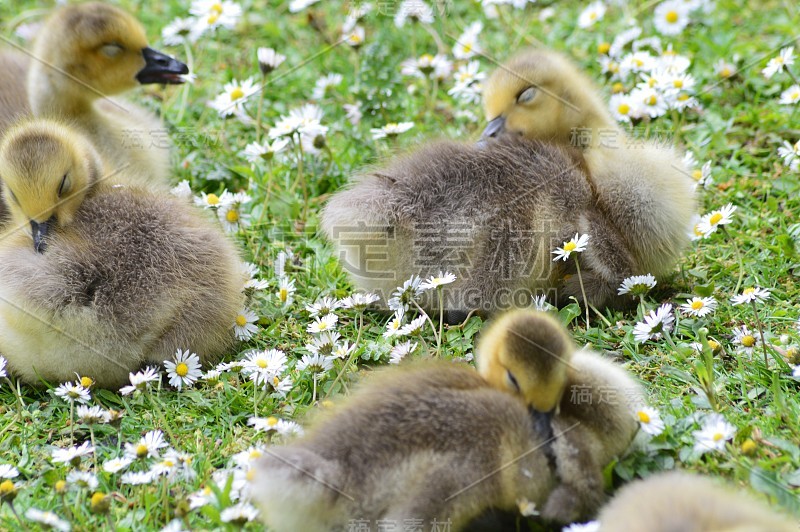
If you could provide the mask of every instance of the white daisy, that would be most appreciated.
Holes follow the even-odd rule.
[[[333,367],[332,358],[318,354],[313,354],[311,355],[304,355],[298,363],[297,362],[296,368],[301,371],[307,370],[312,373],[319,374],[324,373],[331,370]]]
[[[591,521],[589,522],[580,524],[576,523],[562,529],[562,532],[599,532],[600,528],[600,521]]]
[[[120,393],[123,395],[128,395],[136,391],[143,391],[149,388],[150,383],[155,382],[160,380],[160,374],[157,368],[153,367],[146,367],[145,369],[136,373],[129,373],[129,379],[131,384],[120,389]]]
[[[268,74],[274,70],[284,62],[287,57],[277,52],[272,48],[266,48],[262,47],[257,49],[257,57],[259,68],[264,75]]]
[[[351,125],[356,126],[359,124],[363,116],[361,109],[361,104],[357,102],[358,103],[352,104],[344,104],[343,107],[345,110],[347,119]]]
[[[199,379],[202,373],[200,360],[198,355],[187,350],[177,349],[176,353],[173,360],[164,361],[164,365],[168,376],[170,385],[180,390],[183,386],[190,387]]]
[[[551,252],[557,256],[552,261],[564,260],[565,262],[573,252],[576,253],[583,252],[586,248],[590,236],[586,234],[581,235],[577,233],[572,239],[564,243],[562,247]]]
[[[293,296],[296,290],[295,283],[295,279],[289,279],[285,276],[279,277],[279,283],[278,290],[276,294],[277,297],[282,306],[286,307],[292,304],[293,300]]]
[[[358,48],[364,44],[365,40],[365,28],[359,25],[354,25],[351,29],[343,30],[341,38],[345,43],[354,48]]]
[[[170,190],[171,194],[179,198],[184,199],[190,199],[193,194],[188,180],[183,180]]]
[[[771,59],[768,63],[766,67],[762,70],[762,74],[769,79],[782,70],[791,66],[794,62],[794,47],[788,47],[780,50],[779,55]]]
[[[634,107],[638,113],[639,117],[648,116],[651,118],[656,118],[664,115],[668,109],[668,102],[664,95],[658,90],[651,88],[638,88],[631,92],[630,96],[634,103]]]
[[[616,120],[624,122],[630,122],[632,118],[637,117],[642,113],[639,109],[639,104],[635,102],[629,94],[613,94],[609,100],[609,104],[612,115]]]
[[[478,37],[483,28],[482,23],[478,21],[469,25],[460,35],[452,49],[453,55],[456,59],[463,60],[471,58],[477,54],[481,54],[482,50],[478,42]]]
[[[250,202],[250,195],[239,193],[233,196],[241,198],[245,201],[231,201],[217,209],[217,216],[225,231],[232,233],[239,231],[239,228],[250,227],[250,214],[242,211],[242,204]]]
[[[669,331],[674,321],[674,317],[672,313],[672,307],[668,304],[663,304],[656,311],[651,311],[644,319],[644,321],[636,324],[633,330],[634,337],[637,342],[643,343],[650,339],[657,340],[661,338],[665,332]]]
[[[731,298],[731,302],[735,305],[754,302],[759,303],[763,302],[770,298],[771,294],[769,290],[758,287],[748,287],[740,294],[736,295]]]
[[[242,373],[248,376],[257,386],[261,386],[267,383],[285,371],[287,364],[287,357],[284,352],[276,349],[270,349],[262,351],[252,351],[242,363],[241,369]]]
[[[416,318],[401,328],[398,332],[397,336],[406,336],[418,332],[423,327],[427,317],[423,315]]]
[[[0,356],[0,378],[4,378],[8,376],[6,369],[7,364],[7,360],[2,356]]]
[[[654,23],[657,31],[663,35],[667,35],[671,36],[680,34],[690,22],[689,17],[689,11],[686,7],[685,2],[678,0],[668,0],[658,5],[654,11]]]
[[[167,444],[164,440],[162,430],[153,430],[147,432],[136,444],[126,443],[124,452],[126,457],[131,459],[158,458],[160,449],[167,447]]]
[[[546,312],[554,309],[555,307],[547,301],[547,294],[541,294],[537,296],[532,296],[532,301],[531,306],[536,310],[542,312]]]
[[[332,331],[326,331],[312,338],[310,343],[305,346],[312,354],[321,354],[327,356],[332,354],[340,337],[339,333]]]
[[[782,92],[779,102],[781,104],[788,105],[792,105],[800,102],[800,85],[794,85]]]
[[[733,331],[734,335],[733,342],[737,347],[738,352],[748,355],[752,355],[759,342],[754,332],[751,332],[745,324],[740,327],[736,327]]]
[[[693,432],[693,435],[696,440],[694,450],[703,453],[710,451],[720,450],[724,450],[726,442],[735,436],[736,432],[736,428],[725,420],[723,416],[717,413],[708,415],[701,429]]]
[[[414,124],[413,122],[404,122],[400,123],[389,123],[380,128],[372,128],[371,131],[374,140],[385,138],[393,138],[413,128]]]
[[[176,18],[166,26],[162,30],[161,36],[162,42],[165,46],[180,46],[185,42],[193,42],[198,35],[194,32],[196,21],[194,18],[189,17],[185,18]]]
[[[387,324],[386,329],[383,334],[383,338],[390,338],[398,335],[404,323],[405,310],[402,307],[396,311],[393,316]]]
[[[196,17],[196,24],[195,33],[201,34],[208,30],[213,31],[220,26],[231,30],[235,27],[242,14],[242,7],[237,3],[226,0],[194,0],[189,10],[192,15]]]
[[[66,477],[66,481],[69,485],[73,485],[80,489],[86,489],[92,491],[96,489],[99,484],[97,477],[92,473],[84,471],[73,470],[68,473]]]
[[[606,11],[606,7],[604,3],[599,0],[588,5],[580,14],[578,20],[578,26],[581,28],[588,28],[594,25],[597,21],[602,20]]]
[[[390,356],[389,363],[394,364],[399,364],[408,354],[413,353],[416,349],[418,344],[411,341],[407,341],[394,346],[391,350],[389,354]]]
[[[50,511],[44,511],[31,507],[25,511],[25,517],[30,520],[52,529],[64,532],[69,532],[71,529],[71,525],[66,521],[60,518],[54,513]]]
[[[328,296],[324,296],[318,300],[313,304],[305,306],[305,310],[313,317],[319,315],[323,316],[333,312],[341,306],[341,303],[337,300]]]
[[[219,195],[212,193],[201,192],[201,196],[195,198],[194,203],[199,206],[206,208],[216,209],[227,203],[231,198],[230,194],[226,189]]]
[[[314,321],[307,326],[307,332],[314,334],[318,334],[323,332],[332,330],[335,328],[339,317],[332,313],[324,316],[316,317]]]
[[[331,73],[317,79],[314,89],[312,90],[311,97],[312,100],[322,100],[326,95],[329,88],[341,85],[343,78],[342,74],[335,73]]]
[[[634,296],[644,295],[656,286],[657,282],[654,276],[650,273],[643,275],[638,275],[625,278],[618,289],[618,295],[630,294]]]
[[[660,414],[656,409],[644,406],[636,411],[636,415],[642,431],[652,436],[656,436],[662,433],[665,427],[665,425],[660,416]]]
[[[641,27],[632,27],[619,33],[618,33],[612,42],[609,48],[608,55],[616,58],[620,57],[625,47],[640,36],[642,32]]]
[[[394,19],[395,26],[399,28],[404,26],[407,21],[429,24],[433,22],[434,14],[433,10],[422,0],[403,0],[398,7]]]
[[[683,312],[691,316],[703,317],[713,312],[716,308],[718,304],[716,300],[712,297],[693,297],[679,307]]]
[[[274,417],[262,418],[252,417],[248,419],[247,424],[253,426],[255,430],[268,432],[273,431],[277,432],[282,435],[301,434],[303,431],[301,426],[294,422],[285,420],[278,419]]]
[[[20,474],[17,468],[9,464],[0,464],[0,479],[10,479],[15,478]]]
[[[220,117],[226,117],[243,112],[245,102],[249,96],[256,93],[259,89],[252,77],[241,81],[235,79],[224,85],[223,92],[216,97],[209,105],[219,112]]]
[[[240,502],[223,510],[220,514],[220,520],[225,523],[235,523],[239,525],[252,521],[258,517],[259,511],[251,504],[244,502]]]
[[[720,209],[712,211],[701,217],[700,221],[698,225],[698,230],[706,237],[715,232],[719,226],[725,225],[731,223],[733,220],[732,215],[737,209],[737,207],[731,204],[727,204]]]
[[[123,484],[134,485],[141,485],[148,484],[152,483],[155,478],[151,471],[145,471],[141,472],[127,472],[123,474],[120,478],[120,482]]]
[[[363,311],[370,305],[380,299],[376,294],[370,293],[355,293],[345,298],[340,301],[342,308]]]
[[[264,162],[273,160],[275,155],[281,152],[287,147],[289,143],[288,139],[282,138],[277,138],[272,143],[265,141],[260,143],[254,142],[248,144],[242,154],[250,163],[255,165]]]
[[[235,318],[233,328],[237,340],[246,341],[253,337],[258,331],[258,327],[256,323],[258,320],[258,315],[253,311],[244,307],[239,312]]]
[[[77,382],[72,383],[70,382],[60,384],[54,391],[55,395],[70,403],[76,402],[83,403],[87,403],[90,401],[91,397],[89,390]]]
[[[51,460],[54,463],[72,463],[73,465],[77,465],[82,457],[91,455],[95,450],[93,446],[88,442],[84,442],[83,444],[63,449],[56,448],[52,451]]]
[[[292,0],[289,5],[289,11],[292,13],[297,13],[304,10],[312,5],[317,3],[320,0]]]
[[[351,345],[348,340],[341,344],[337,344],[334,348],[331,355],[332,356],[339,359],[347,359],[351,354],[356,347],[355,345]]]
[[[95,405],[90,407],[85,405],[79,405],[76,410],[76,417],[77,421],[88,425],[109,423],[110,419],[110,415],[109,412],[100,406]]]
[[[114,474],[128,467],[133,461],[133,459],[129,457],[124,456],[120,457],[114,458],[103,463],[102,467],[105,472],[109,473]]]
[[[783,141],[782,146],[778,147],[778,154],[783,160],[783,164],[789,167],[793,171],[798,171],[800,168],[800,139],[795,144],[791,144],[787,141]]]
[[[440,271],[438,275],[432,276],[430,277],[420,284],[420,289],[424,290],[435,289],[445,285],[453,283],[456,279],[455,275],[449,272],[442,272]]]
[[[422,280],[416,275],[412,275],[412,277],[404,282],[402,286],[397,288],[392,294],[392,295],[388,302],[389,309],[398,310],[401,308],[408,311],[409,306],[424,292],[420,287]]]
[[[736,65],[725,60],[721,58],[714,64],[714,68],[715,74],[719,77],[727,79],[732,77],[736,74],[737,70]]]

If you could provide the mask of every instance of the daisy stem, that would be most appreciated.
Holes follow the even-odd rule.
[[[435,337],[437,341],[437,346],[439,343],[439,339],[437,335],[437,330],[432,321],[426,312],[421,308],[417,302],[412,300],[412,302],[419,312],[426,317],[427,320],[431,327]]]
[[[441,343],[443,332],[443,316],[444,312],[443,305],[443,289],[441,286],[437,288],[438,296],[438,300],[440,313],[439,318],[439,330],[437,338],[437,357],[441,356]]]
[[[586,314],[586,328],[588,332],[589,326],[589,319],[590,321],[589,312],[589,303],[585,291],[580,269],[579,265],[579,261],[576,254],[575,259],[575,263],[580,286]]]
[[[266,75],[262,73],[262,78],[261,89],[259,92],[259,100],[257,108],[256,129],[256,142],[260,143],[261,139],[261,127],[264,97],[264,88],[266,84]]]
[[[63,508],[64,508],[68,521],[74,521],[76,520],[73,514],[72,509],[67,502],[65,493],[61,493],[60,496]]]
[[[106,520],[109,531],[110,529],[112,532],[116,532],[116,528],[114,523],[111,517],[110,512],[106,512]]]
[[[734,252],[736,256],[739,268],[739,275],[736,286],[734,290],[735,293],[739,293],[744,274],[744,268],[741,254],[737,245],[733,245]],[[722,226],[722,231],[731,242],[730,235],[725,226]]]
[[[168,479],[168,475],[164,475],[163,479],[162,490],[162,502],[164,509],[164,522],[167,523],[170,521],[169,516],[169,498]]]
[[[361,336],[361,332],[363,328],[363,312],[359,314],[359,328],[356,340],[353,346],[353,350],[335,379],[325,397],[327,399],[333,392],[336,385],[343,376],[347,369],[353,362],[357,354],[358,346]]]
[[[317,386],[317,377],[316,372],[313,376],[313,385],[312,400],[312,404],[316,402]]]
[[[26,531],[29,530],[29,529],[26,524],[22,521],[15,508],[12,501],[9,501],[8,504],[11,511],[20,524],[21,528],[21,529]]]
[[[639,294],[639,319],[640,321],[644,319],[646,308],[644,300],[644,294]]]
[[[94,449],[92,456],[95,474],[98,472],[97,457],[97,447],[95,441],[95,436],[93,426],[95,426],[91,423],[89,424],[90,438],[91,442]]]
[[[70,402],[70,445],[71,447],[74,443],[74,400],[73,400],[71,401]]]
[[[765,367],[769,368],[768,358],[768,354],[767,345],[764,338],[763,327],[762,323],[759,317],[756,302],[753,300],[751,303],[753,309],[756,322],[758,328],[764,354]]]
[[[674,351],[677,351],[677,347],[673,340],[672,340],[671,336],[665,327],[663,330],[663,335],[667,342]]]
[[[181,100],[178,114],[175,120],[176,123],[180,123],[183,118],[187,104],[188,97],[188,93],[190,89],[191,83],[185,83],[181,93]],[[192,73],[194,60],[192,55],[191,48],[185,38],[183,41],[183,46],[186,59],[186,63],[189,69]]]
[[[800,85],[800,81],[798,79],[791,71],[787,66],[785,69],[785,70],[788,75],[793,81],[796,85]]]

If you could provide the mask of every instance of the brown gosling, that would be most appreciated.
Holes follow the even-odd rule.
[[[234,344],[233,323],[244,302],[241,264],[237,249],[216,224],[201,211],[176,197],[107,181],[101,157],[87,138],[68,126],[53,121],[38,119],[12,127],[0,144],[0,174],[3,178],[3,200],[12,218],[0,240],[0,352],[7,358],[10,371],[27,383],[36,384],[40,378],[55,383],[74,379],[76,373],[94,378],[100,387],[117,388],[143,365],[159,365],[183,348],[197,353],[203,363],[213,362]],[[132,182],[125,176],[118,176],[122,182]]]

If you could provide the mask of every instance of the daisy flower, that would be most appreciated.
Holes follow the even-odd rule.
[[[327,331],[333,330],[338,322],[338,316],[332,313],[324,316],[316,317],[314,321],[307,326],[307,332],[314,334],[318,334]]]
[[[683,304],[680,307],[683,312],[691,316],[702,317],[712,313],[716,309],[718,302],[712,297],[693,297]]]
[[[352,126],[357,126],[360,122],[363,116],[363,112],[361,110],[361,103],[356,103],[354,104],[344,104],[343,107],[346,113],[346,117]]]
[[[7,361],[3,356],[0,356],[0,378],[3,378],[8,376],[6,371]]]
[[[304,355],[298,363],[297,362],[296,368],[301,371],[307,370],[310,372],[317,374],[325,373],[333,368],[333,364],[331,358],[318,354],[311,355]]]
[[[220,514],[220,520],[225,523],[234,523],[238,525],[244,525],[244,523],[250,522],[257,518],[260,512],[251,504],[244,502],[240,502],[223,510]]]
[[[563,528],[562,532],[599,532],[600,528],[600,521],[590,521],[590,522],[579,524],[580,523],[571,524],[570,526]]]
[[[273,160],[275,155],[285,149],[289,143],[288,139],[278,138],[271,143],[266,141],[260,143],[254,142],[247,145],[242,153],[245,158],[252,164],[256,164],[267,161]]]
[[[734,328],[733,332],[734,334],[733,343],[737,345],[737,351],[751,356],[758,344],[758,340],[753,332],[749,331],[746,325],[740,327]]]
[[[784,141],[782,146],[778,147],[778,154],[783,160],[783,164],[789,167],[793,171],[797,171],[800,167],[800,139],[793,145],[786,141]]]
[[[389,123],[380,128],[372,128],[371,133],[374,139],[376,140],[384,138],[394,138],[400,134],[409,130],[414,127],[414,122],[402,122],[400,123]]]
[[[243,307],[235,318],[233,328],[237,340],[246,341],[253,337],[258,331],[258,326],[255,324],[258,320],[258,315],[253,311]]]
[[[456,59],[463,60],[471,58],[475,55],[481,53],[482,51],[478,43],[478,36],[484,27],[480,21],[470,24],[459,37],[452,49],[453,55]]]
[[[642,32],[642,29],[634,26],[617,34],[610,46],[607,54],[612,57],[620,57],[625,47],[640,36]]]
[[[340,337],[339,333],[332,331],[326,331],[312,338],[311,343],[305,345],[305,347],[313,354],[331,355],[335,348]]]
[[[710,414],[706,419],[701,429],[693,432],[693,435],[696,440],[694,450],[702,454],[709,451],[719,451],[724,450],[726,441],[734,437],[736,430],[734,426],[726,421],[722,415],[718,414]]]
[[[800,102],[800,85],[794,85],[782,92],[779,102],[781,104],[788,105],[792,105]]]
[[[674,321],[671,307],[668,303],[660,306],[657,310],[651,311],[644,319],[644,321],[636,324],[633,330],[634,337],[637,342],[643,343],[650,339],[657,340],[661,338],[665,332],[669,331]]]
[[[732,215],[737,209],[737,207],[731,204],[727,204],[720,209],[709,212],[700,219],[698,226],[698,230],[706,236],[706,237],[715,232],[719,226],[728,224],[733,221]]]
[[[547,301],[547,294],[541,294],[537,296],[532,296],[532,301],[531,306],[536,310],[542,312],[553,310],[555,307]]]
[[[657,31],[663,35],[667,35],[671,36],[680,34],[686,27],[689,23],[689,13],[685,2],[680,0],[668,0],[658,5],[654,11],[654,24]]]
[[[148,457],[155,458],[159,458],[159,449],[167,447],[167,443],[163,440],[163,432],[160,430],[153,430],[146,433],[136,444],[125,443],[125,457],[132,459],[143,459]]]
[[[643,51],[639,51],[623,56],[620,60],[618,66],[619,75],[623,78],[626,78],[633,74],[651,71],[655,65],[655,60],[649,52]]]
[[[578,20],[578,26],[584,29],[593,26],[597,21],[602,20],[606,11],[606,7],[604,3],[599,1],[589,4],[580,14]]]
[[[386,329],[383,334],[383,338],[390,338],[398,335],[403,325],[404,319],[405,311],[402,307],[396,311],[393,316],[387,324]]]
[[[361,25],[356,25],[347,30],[343,29],[341,39],[347,44],[353,48],[356,49],[362,46],[365,41],[365,30]]]
[[[354,345],[350,345],[349,341],[346,341],[341,344],[337,344],[332,351],[331,356],[341,359],[347,359],[352,353],[356,346]]]
[[[156,367],[146,367],[145,369],[136,373],[129,373],[129,379],[131,384],[120,389],[120,393],[123,395],[128,395],[136,391],[143,391],[149,388],[150,383],[160,380],[160,374]]]
[[[516,500],[516,503],[520,514],[525,517],[534,517],[540,515],[540,512],[536,508],[536,504],[528,499],[523,497]]]
[[[737,73],[736,65],[732,63],[728,62],[724,59],[719,59],[714,65],[714,71],[717,76],[726,79],[733,77]]]
[[[196,17],[196,24],[195,33],[201,34],[208,30],[213,31],[220,26],[229,29],[234,28],[242,14],[242,7],[237,3],[226,0],[195,0],[192,4],[189,11],[192,15]]]
[[[93,446],[88,442],[85,442],[79,446],[75,446],[64,449],[55,449],[52,451],[51,460],[54,463],[69,463],[76,467],[80,463],[81,458],[91,455],[95,450]]]
[[[194,31],[197,20],[191,17],[185,18],[177,18],[164,27],[161,34],[162,43],[166,46],[180,46],[185,42],[193,42],[198,35]]]
[[[370,293],[355,293],[345,298],[340,301],[342,308],[363,311],[370,305],[380,299],[376,294]]]
[[[194,353],[190,354],[189,350],[182,351],[181,349],[177,349],[176,353],[173,360],[164,361],[164,365],[169,379],[169,384],[180,390],[183,386],[190,387],[199,379],[202,373],[200,361],[198,355]]]
[[[120,478],[120,482],[123,484],[134,485],[143,485],[152,483],[155,478],[151,471],[144,471],[142,472],[127,472],[123,474]]]
[[[663,94],[657,90],[652,88],[638,88],[631,92],[630,96],[634,103],[639,115],[642,116],[646,115],[652,118],[656,118],[665,114],[668,109],[668,104],[667,100]]]
[[[183,180],[170,190],[171,194],[179,198],[184,199],[190,199],[192,196],[192,191],[190,186],[188,180]]]
[[[215,209],[220,207],[230,201],[231,196],[230,193],[225,190],[219,195],[212,193],[206,194],[205,192],[201,192],[201,196],[195,198],[194,203],[199,206]]]
[[[652,436],[656,436],[662,433],[665,427],[665,425],[660,416],[660,414],[656,409],[649,407],[642,407],[635,412],[642,431]]]
[[[323,100],[331,87],[335,87],[341,85],[343,78],[342,74],[335,73],[331,73],[318,79],[313,90],[312,89],[311,98],[313,100]]]
[[[69,472],[65,479],[67,483],[81,489],[95,490],[98,486],[99,482],[96,476],[90,472],[73,470]]]
[[[293,301],[293,296],[296,290],[294,279],[289,279],[285,276],[279,277],[279,286],[276,295],[282,306],[289,306]]]
[[[110,419],[110,415],[107,410],[97,405],[93,406],[79,405],[76,410],[76,415],[77,421],[88,425],[109,423]]]
[[[277,52],[272,48],[259,47],[257,51],[257,59],[259,66],[259,68],[263,75],[269,74],[284,62],[287,57]]]
[[[91,397],[89,390],[77,382],[74,383],[68,382],[60,384],[54,391],[55,395],[70,403],[76,402],[83,403],[88,403]]]
[[[762,70],[762,74],[768,79],[772,77],[777,73],[790,66],[794,63],[794,47],[788,47],[780,50],[779,55],[771,59],[768,63],[766,67]]]
[[[287,366],[287,357],[284,352],[276,349],[269,349],[264,351],[255,351],[250,353],[242,363],[241,371],[251,379],[256,385],[260,386],[266,383],[271,379],[284,372]]]
[[[218,111],[220,117],[227,117],[238,113],[242,113],[244,109],[244,104],[249,96],[256,93],[259,89],[252,78],[250,78],[240,81],[235,79],[223,86],[223,92],[220,94],[210,103],[211,107]]]
[[[391,350],[389,354],[390,355],[389,364],[398,364],[408,355],[416,350],[418,344],[411,341],[407,341],[394,346]]]
[[[745,289],[744,289],[742,293],[731,298],[731,302],[735,305],[754,302],[759,303],[763,302],[770,298],[771,294],[769,290],[758,287],[750,287]]]
[[[433,10],[422,0],[403,0],[398,7],[394,19],[395,26],[399,28],[403,27],[407,21],[429,24],[433,23],[434,14]]]
[[[312,5],[317,3],[320,0],[292,0],[289,5],[289,11],[292,13],[297,13],[304,10]]]
[[[31,507],[25,511],[25,517],[30,520],[49,528],[64,532],[69,532],[71,529],[71,525],[66,521],[60,518],[54,513],[50,511],[44,511]]]
[[[318,315],[323,316],[332,313],[342,305],[338,300],[327,296],[324,296],[313,304],[305,306],[305,310],[313,317]]]
[[[303,431],[301,426],[295,422],[278,419],[274,417],[262,418],[252,417],[248,419],[247,424],[253,426],[255,430],[268,432],[273,431],[277,432],[282,435],[298,434],[302,434]]]
[[[397,336],[406,336],[414,333],[420,330],[423,326],[426,320],[426,316],[423,315],[416,318],[400,329]]]
[[[238,232],[239,229],[249,227],[250,214],[242,212],[242,204],[247,203],[251,200],[250,196],[242,193],[238,193],[234,195],[234,200],[220,207],[217,211],[217,215],[224,229],[228,232]]]
[[[398,310],[402,308],[407,311],[409,307],[423,292],[420,286],[422,281],[417,275],[412,275],[412,277],[404,282],[402,286],[397,288],[392,294],[392,295],[388,302],[389,309]]]
[[[640,296],[645,294],[656,286],[657,282],[654,276],[650,273],[643,275],[638,275],[625,278],[618,289],[618,295],[630,294],[633,296]]]
[[[420,284],[420,289],[424,290],[435,289],[445,285],[453,283],[456,279],[455,275],[449,272],[441,272],[441,270],[437,276],[432,276]]]
[[[629,94],[613,94],[609,100],[609,104],[612,115],[617,121],[630,122],[632,118],[637,117],[640,113],[638,106]]]
[[[588,234],[579,235],[577,232],[572,239],[564,243],[562,247],[551,252],[557,256],[552,260],[555,261],[561,260],[566,261],[574,251],[576,253],[583,252],[586,248],[589,238],[590,238]]]
[[[0,479],[10,479],[15,478],[20,474],[17,468],[9,464],[0,464]]]
[[[103,463],[102,468],[105,472],[112,474],[118,473],[120,471],[127,468],[133,461],[133,459],[126,456],[114,458]]]

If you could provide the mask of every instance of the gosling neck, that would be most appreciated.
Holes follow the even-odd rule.
[[[65,73],[38,61],[33,61],[27,77],[27,92],[33,115],[41,117],[74,117],[90,113],[92,109],[92,104],[100,95],[95,93],[89,86]]]
[[[610,116],[603,112],[592,112],[587,117],[585,123],[582,128],[586,133],[576,135],[579,139],[572,139],[573,144],[585,151],[598,148],[619,146],[624,140],[625,133],[615,121]]]

